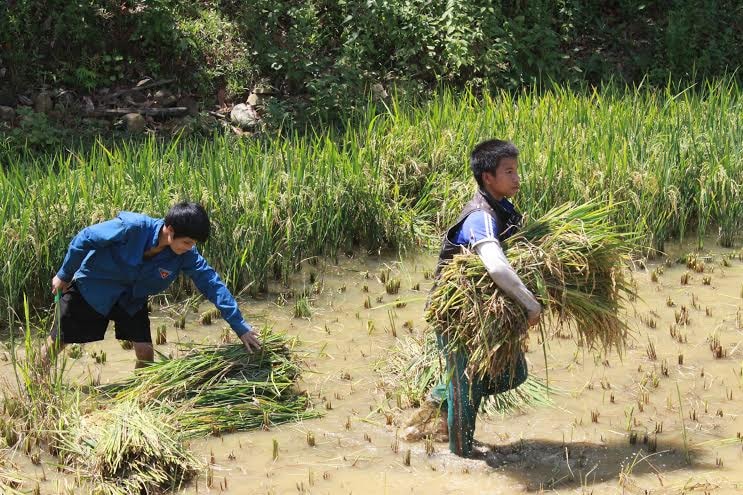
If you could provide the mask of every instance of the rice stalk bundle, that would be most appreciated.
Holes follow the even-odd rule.
[[[137,370],[129,380],[103,387],[103,391],[111,396],[115,402],[133,400],[162,402],[171,411],[177,411],[180,427],[191,436],[222,432],[241,431],[320,416],[319,412],[312,409],[309,399],[296,390],[295,383],[299,378],[301,369],[294,350],[296,340],[277,333],[263,332],[261,350],[248,354],[242,344],[181,344],[180,349],[185,355],[174,359],[166,359]]]
[[[10,475],[0,473],[0,493],[4,495],[27,495],[16,488],[21,485],[21,480]]]
[[[95,411],[87,415],[82,415],[79,410],[72,409],[60,419],[60,424],[55,436],[55,448],[66,466],[75,470],[91,486],[90,493],[104,495],[121,495],[135,493],[156,493],[177,488],[187,481],[200,469],[201,465],[184,444],[184,436],[173,417],[163,413],[163,409],[154,405],[144,406],[135,401],[122,401],[107,409]]]
[[[219,405],[187,407],[176,413],[181,430],[190,437],[200,437],[238,431],[265,428],[275,425],[315,418],[321,415],[319,411],[311,408],[311,400],[305,395],[296,394],[291,396],[283,396],[277,399],[257,398],[246,402],[232,401],[226,401]]]
[[[627,326],[618,315],[623,304],[634,292],[625,269],[634,235],[621,233],[610,221],[611,207],[590,202],[581,205],[567,203],[554,208],[530,224],[507,242],[507,258],[525,284],[535,295],[551,318],[542,321],[568,330],[579,344],[589,348],[601,347],[605,350],[616,349],[621,355],[627,336]],[[496,377],[515,365],[527,327],[525,310],[501,291],[486,272],[478,256],[466,253],[456,256],[443,268],[426,312],[426,319],[434,329],[447,337],[450,351],[462,351],[468,355],[470,371],[476,375]]]
[[[382,378],[383,386],[395,395],[400,395],[402,404],[417,407],[424,401],[430,389],[443,379],[445,372],[443,368],[443,359],[436,342],[435,335],[430,331],[419,337],[407,337],[398,341],[385,358],[375,364],[375,368]],[[481,410],[487,415],[493,417],[511,414],[519,410],[553,405],[548,395],[562,392],[553,387],[549,387],[537,377],[529,376],[526,381],[517,388],[491,396],[482,403]]]
[[[412,336],[399,339],[386,355],[374,365],[375,371],[380,375],[383,387],[388,390],[392,391],[393,395],[400,396],[400,402],[405,407],[409,406],[418,407],[425,399],[427,393],[440,377],[444,375],[443,368],[443,363],[433,332],[427,332],[420,337]]]
[[[7,495],[24,495],[24,492],[19,490],[23,483],[22,479],[17,471],[11,469],[7,464],[11,464],[6,460],[6,456],[10,449],[0,449],[0,494]]]
[[[559,390],[552,386],[548,386],[545,382],[530,375],[526,381],[514,389],[501,393],[492,395],[485,399],[481,407],[482,412],[491,417],[500,416],[504,416],[519,411],[541,407],[548,407],[554,405],[550,397],[555,394],[560,395],[564,394],[564,390]]]

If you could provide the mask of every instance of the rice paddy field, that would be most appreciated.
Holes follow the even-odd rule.
[[[742,95],[738,86],[721,81],[697,88],[669,88],[665,91],[603,89],[580,95],[557,89],[543,94],[456,96],[445,92],[424,106],[410,107],[392,102],[386,112],[357,117],[344,132],[236,142],[222,137],[206,142],[143,143],[93,147],[86,153],[61,151],[55,156],[1,155],[0,302],[6,314],[3,333],[17,335],[26,320],[43,335],[54,316],[47,288],[71,237],[82,227],[126,209],[159,215],[182,196],[204,202],[211,214],[215,232],[202,251],[239,295],[243,312],[252,324],[299,340],[293,345],[303,369],[297,387],[312,404],[306,417],[257,423],[258,429],[186,437],[189,480],[165,490],[180,493],[574,493],[731,494],[743,491],[743,425],[739,403],[743,388],[743,254],[741,247],[743,163]],[[623,355],[579,346],[559,330],[547,335],[546,364],[541,333],[531,332],[527,355],[531,376],[553,389],[534,388],[540,396],[530,407],[481,413],[476,434],[479,459],[459,459],[437,440],[405,441],[405,424],[416,402],[396,388],[384,371],[408,339],[424,340],[428,328],[423,318],[439,236],[473,190],[465,155],[478,141],[493,136],[509,136],[520,147],[523,179],[516,205],[535,217],[566,201],[600,200],[611,207],[613,221],[635,238],[633,256],[625,268],[638,295],[619,314],[630,330]],[[5,339],[0,370],[4,383],[0,484],[7,493],[82,494],[91,487],[43,443],[27,442],[4,419],[13,413],[8,394],[16,380],[10,353],[34,353]],[[164,356],[179,355],[179,344],[215,344],[229,337],[222,321],[205,317],[210,309],[184,283],[153,300],[153,332],[161,335],[156,349]],[[69,367],[59,382],[97,387],[129,380],[135,357],[109,334],[104,341],[64,351]],[[65,407],[53,397],[38,395],[35,424],[57,434],[64,424],[44,425],[43,410]],[[33,368],[20,381],[33,381]]]

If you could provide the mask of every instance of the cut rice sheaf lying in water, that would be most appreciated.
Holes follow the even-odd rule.
[[[103,391],[115,402],[128,400],[161,401],[166,409],[179,411],[178,418],[181,429],[191,437],[268,427],[272,425],[318,417],[322,413],[313,409],[307,396],[296,388],[301,369],[295,348],[297,340],[278,333],[263,331],[261,335],[261,350],[248,354],[242,344],[189,344],[179,346],[184,355],[175,359],[166,359],[135,371],[131,379],[104,387]]]
[[[91,493],[110,495],[134,493],[156,493],[177,488],[190,479],[202,467],[185,444],[188,439],[227,432],[269,427],[276,424],[318,417],[320,413],[311,408],[309,398],[295,388],[301,369],[294,348],[296,340],[281,334],[264,331],[261,335],[261,350],[248,354],[242,344],[210,345],[182,345],[183,357],[162,360],[136,371],[130,379],[100,388],[101,394],[88,397],[85,406],[93,411],[83,415],[83,403],[61,415],[54,439],[54,447],[67,468],[75,472],[90,485]]]
[[[60,424],[54,440],[54,446],[67,469],[77,473],[90,485],[90,492],[102,495],[121,495],[135,493],[157,493],[169,489],[177,488],[192,478],[202,466],[191,453],[185,443],[185,435],[180,431],[176,418],[155,404],[143,406],[135,401],[122,401],[107,409],[98,410],[86,415],[81,415],[79,410],[70,410],[60,420]]]

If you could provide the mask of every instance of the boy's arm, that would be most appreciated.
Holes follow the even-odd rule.
[[[183,270],[193,281],[200,292],[219,309],[223,318],[243,342],[249,352],[253,348],[259,348],[259,342],[250,325],[245,321],[233,296],[215,271],[197,251],[194,249],[182,255],[188,257]]]
[[[541,306],[529,289],[525,286],[517,274],[508,261],[499,243],[496,239],[487,239],[476,244],[473,248],[480,258],[489,274],[498,287],[511,297],[521,304],[526,309],[530,323],[538,318],[541,312]]]
[[[69,283],[72,279],[89,252],[124,240],[127,231],[127,227],[121,219],[117,218],[86,227],[75,236],[71,242],[61,267],[56,276],[65,283]]]
[[[477,253],[494,282],[508,295],[514,299],[526,309],[530,325],[536,324],[541,311],[541,306],[534,296],[526,287],[508,261],[496,236],[498,230],[496,221],[489,213],[482,211],[472,213],[466,218],[462,226],[461,236],[459,240],[462,244],[467,244]]]

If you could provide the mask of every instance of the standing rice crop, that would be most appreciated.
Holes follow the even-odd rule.
[[[627,327],[618,314],[623,302],[633,291],[625,269],[631,247],[632,235],[620,233],[610,221],[611,207],[589,203],[578,205],[568,203],[551,210],[538,219],[529,223],[523,231],[508,241],[508,259],[525,284],[535,295],[550,316],[549,322],[570,331],[580,344],[590,348],[600,346],[606,350],[615,349],[621,353],[627,337]],[[496,376],[515,364],[527,327],[525,311],[498,288],[485,270],[478,256],[470,254],[456,255],[443,269],[426,312],[426,320],[438,331],[446,333],[452,350],[460,350],[468,353],[471,371],[479,376]]]

